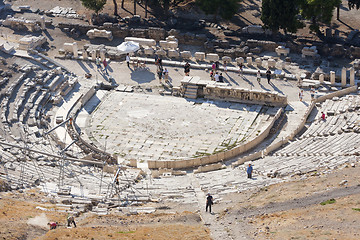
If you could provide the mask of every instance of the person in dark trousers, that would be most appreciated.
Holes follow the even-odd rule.
[[[213,203],[213,198],[210,193],[207,194],[206,203],[206,213],[208,210],[209,207],[209,213],[211,213],[211,206]]]
[[[220,73],[219,78],[219,82],[224,82],[224,78],[222,74],[223,73]]]
[[[184,72],[186,76],[189,76],[190,69],[190,65],[189,62],[186,62],[185,66],[184,64]]]
[[[76,229],[76,224],[74,218],[74,216],[68,216],[67,221],[67,226],[70,227],[71,225],[72,223]]]
[[[126,62],[129,69],[130,67],[130,57],[128,52],[126,56]]]
[[[108,69],[108,64],[106,60],[106,59],[103,60],[104,70],[105,72],[108,76],[108,74],[107,67]]]
[[[253,168],[251,164],[249,164],[247,168],[247,172],[248,178],[250,178],[251,180],[252,176]]]
[[[266,73],[267,81],[268,79],[268,84],[270,84],[271,76],[271,72],[269,68]]]

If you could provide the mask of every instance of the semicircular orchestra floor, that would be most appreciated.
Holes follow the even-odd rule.
[[[92,113],[91,118],[87,125],[86,130],[92,141],[110,153],[115,154],[125,159],[150,160],[171,160],[182,159],[211,154],[231,148],[244,142],[252,136],[258,135],[271,119],[279,108],[218,101],[192,100],[175,97],[136,93],[113,92],[104,99],[99,107]]]

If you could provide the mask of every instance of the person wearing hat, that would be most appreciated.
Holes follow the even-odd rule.
[[[248,178],[250,178],[251,180],[252,176],[253,168],[251,164],[249,164],[247,168],[247,172]]]
[[[206,203],[206,213],[208,210],[209,207],[209,211],[211,214],[211,206],[213,203],[213,198],[210,193],[207,194]]]

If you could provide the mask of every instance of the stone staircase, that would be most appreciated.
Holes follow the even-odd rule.
[[[198,95],[198,86],[195,84],[188,84],[185,91],[184,96],[184,97],[192,99],[196,99]]]

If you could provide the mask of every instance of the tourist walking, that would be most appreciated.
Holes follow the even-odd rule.
[[[162,66],[161,68],[159,65],[158,70],[157,72],[160,84],[162,83],[162,79],[163,71]]]
[[[128,52],[126,56],[126,62],[129,69],[130,67],[130,57]]]
[[[225,74],[227,71],[227,63],[228,62],[224,61],[223,67],[224,69]]]
[[[257,81],[260,85],[261,78],[261,74],[259,69],[257,72]]]
[[[311,97],[311,101],[314,101],[315,97],[315,90],[312,86],[310,92]]]
[[[100,70],[98,69],[102,70],[101,66],[101,62],[99,57],[98,56],[95,60],[96,66],[97,66],[97,70]]]
[[[189,62],[186,62],[184,66],[184,72],[186,76],[189,76],[190,70],[190,66]]]
[[[71,227],[71,224],[73,224],[76,229],[76,225],[74,216],[71,215],[67,217],[67,227]]]
[[[108,64],[106,60],[106,59],[105,57],[103,61],[104,69],[105,72],[108,76],[108,71],[107,70]]]
[[[240,63],[238,64],[239,68],[239,77],[240,75],[243,76],[243,63]]]
[[[163,71],[163,76],[166,83],[169,83],[168,77],[169,75],[169,73],[166,67]]]
[[[211,67],[213,72],[217,71],[216,70],[216,63],[214,62]]]
[[[210,193],[207,194],[206,203],[206,211],[207,213],[209,207],[209,213],[213,212],[212,211],[212,207],[211,207],[213,204],[213,198]]]
[[[216,61],[215,63],[216,69],[214,70],[218,71],[219,69],[219,65],[220,65],[219,61]]]
[[[302,101],[303,101],[304,93],[302,89],[299,93],[299,100]]]
[[[218,82],[219,82],[219,75],[217,71],[214,76],[215,81]]]
[[[326,116],[324,112],[321,112],[321,119],[324,121],[326,121]]]
[[[248,178],[250,178],[251,180],[252,176],[253,168],[251,164],[249,164],[247,168],[247,172]]]
[[[157,54],[155,54],[155,65],[158,65],[158,58],[159,58]]]
[[[266,75],[268,83],[269,84],[270,84],[271,76],[271,70],[268,68],[267,72],[266,70]]]
[[[224,78],[222,74],[223,73],[220,73],[219,78],[219,82],[224,82]]]

